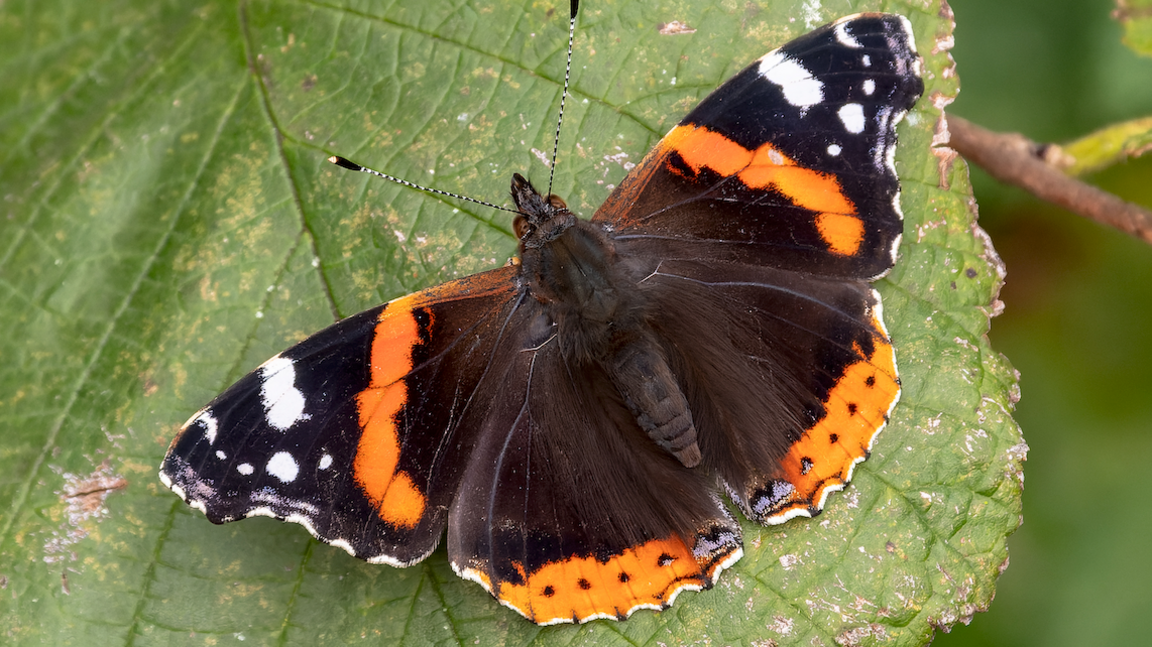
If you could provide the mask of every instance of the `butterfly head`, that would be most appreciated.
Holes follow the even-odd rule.
[[[519,212],[514,221],[514,230],[523,247],[528,248],[540,247],[561,235],[575,223],[576,219],[563,200],[555,195],[542,196],[526,178],[516,172],[511,183],[511,194]]]

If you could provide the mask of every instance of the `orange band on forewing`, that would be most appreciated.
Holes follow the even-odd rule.
[[[752,152],[728,138],[705,128],[681,125],[672,130],[663,140],[662,144],[673,149],[694,172],[699,172],[704,166],[724,176],[734,175],[749,165],[752,159]]]
[[[663,140],[662,145],[674,150],[695,173],[706,167],[725,177],[737,176],[748,188],[777,191],[798,206],[817,213],[816,222],[817,231],[832,253],[848,256],[857,253],[863,243],[864,226],[835,176],[801,166],[767,142],[752,152],[729,138],[700,126],[681,125],[672,130]]]
[[[843,215],[836,213],[820,213],[816,218],[816,226],[821,237],[828,245],[830,250],[835,253],[848,256],[857,253],[864,241],[864,229],[863,222],[857,217],[853,215]]]
[[[556,621],[582,620],[601,615],[614,617],[625,615],[633,609],[646,607],[663,608],[676,591],[686,587],[705,587],[711,584],[725,562],[718,560],[705,564],[697,562],[686,542],[674,535],[666,539],[654,540],[611,557],[603,563],[594,557],[577,557],[548,564],[532,573],[523,573],[525,584],[499,583],[499,589],[493,591],[500,600],[518,610],[534,622],[545,624]],[[492,590],[490,578],[483,573],[473,573],[486,587]]]
[[[411,308],[406,306],[405,302],[412,295],[389,303],[379,317],[374,334],[371,352],[371,385],[376,388],[390,385],[401,379],[412,369],[411,354],[412,349],[419,341],[419,330]]]
[[[408,474],[400,470],[389,485],[380,505],[381,516],[390,523],[396,526],[407,528],[414,528],[419,522],[424,513],[427,503],[425,495],[419,491]]]
[[[740,179],[753,188],[766,188],[773,186],[791,199],[797,205],[813,211],[851,214],[855,212],[854,206],[843,193],[839,182],[833,175],[813,170],[799,165],[770,144],[764,144],[756,150],[749,166],[740,173]]]
[[[411,350],[419,340],[419,330],[411,309],[394,302],[382,312],[374,334],[371,355],[371,377],[369,387],[357,395],[359,420],[362,431],[353,465],[355,479],[368,498],[377,506],[379,517],[395,526],[411,529],[416,526],[426,507],[426,498],[415,486],[409,475],[397,469],[401,449],[396,427],[396,417],[406,403],[408,395],[407,386],[402,378],[412,370]]]
[[[356,478],[361,487],[370,498],[378,504],[382,501],[394,476],[399,457],[400,450],[394,417],[403,406],[407,393],[403,381],[389,387],[368,389],[357,395],[357,403],[362,431],[353,465]]]

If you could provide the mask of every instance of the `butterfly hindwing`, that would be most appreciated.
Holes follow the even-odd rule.
[[[492,407],[482,426],[463,481],[466,485],[453,503],[448,535],[449,556],[458,574],[482,584],[504,603],[539,624],[588,620],[597,617],[623,618],[640,608],[664,608],[680,590],[709,588],[722,569],[741,556],[740,529],[716,496],[713,477],[703,470],[686,471],[673,456],[649,441],[599,366],[566,363],[554,336],[523,339],[511,353],[507,343],[493,359]],[[542,315],[539,306],[528,299],[509,320],[509,329],[542,329],[531,322]]]
[[[892,347],[881,320],[879,295],[866,283],[823,278],[772,268],[666,260],[646,282],[651,299],[666,310],[677,313],[654,324],[677,363],[677,372],[685,384],[700,434],[705,465],[720,477],[730,495],[748,517],[762,523],[778,523],[797,515],[818,514],[828,493],[846,485],[854,466],[866,457],[900,392]]]

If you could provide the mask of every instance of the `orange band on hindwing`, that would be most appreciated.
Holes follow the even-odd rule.
[[[791,504],[784,502],[773,517],[794,508],[820,509],[828,492],[841,489],[848,481],[856,464],[868,457],[874,439],[887,422],[888,416],[900,393],[893,348],[888,340],[878,334],[873,337],[873,352],[868,356],[857,344],[854,348],[861,359],[847,366],[824,402],[825,416],[804,433],[782,460],[781,467],[785,478],[796,488],[790,498]],[[883,324],[874,316],[873,323],[877,330],[883,330]]]
[[[595,556],[575,557],[550,563],[530,573],[525,571],[522,565],[514,564],[521,574],[524,583],[498,582],[495,587],[487,573],[467,567],[461,574],[480,583],[504,603],[538,624],[575,621],[579,622],[598,617],[624,618],[640,608],[661,609],[670,604],[678,592],[685,589],[694,590],[710,587],[722,570],[740,558],[742,552],[737,544],[718,554],[697,559],[684,540],[676,534],[627,549],[602,561]]]

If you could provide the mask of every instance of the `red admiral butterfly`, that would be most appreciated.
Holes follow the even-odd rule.
[[[718,88],[666,135],[588,221],[578,219],[557,196],[542,196],[519,174],[512,181],[520,262],[417,292],[338,322],[264,363],[191,417],[174,440],[161,468],[161,481],[216,524],[261,514],[302,524],[316,537],[370,562],[408,566],[430,555],[447,527],[449,560],[458,574],[481,584],[503,603],[539,624],[626,617],[638,608],[666,608],[681,590],[707,588],[742,555],[741,529],[716,492],[719,485],[749,519],[765,525],[819,513],[829,493],[844,488],[900,396],[894,353],[882,321],[880,295],[868,284],[892,268],[903,229],[895,169],[896,125],[923,91],[909,21],[893,14],[858,14],[817,29],[764,56]]]

